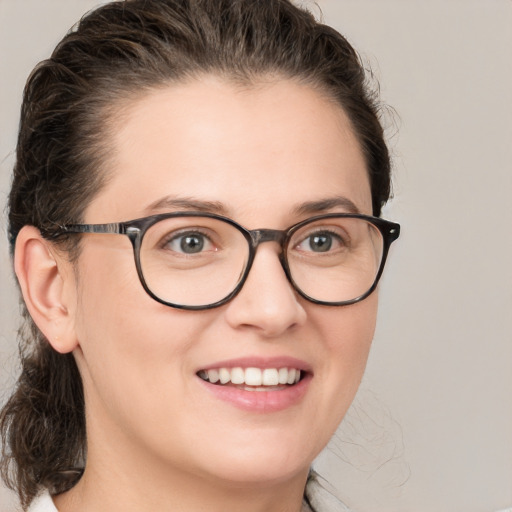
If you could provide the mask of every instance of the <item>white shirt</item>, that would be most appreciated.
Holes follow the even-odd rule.
[[[41,494],[33,500],[27,512],[58,512],[49,493],[47,491]]]

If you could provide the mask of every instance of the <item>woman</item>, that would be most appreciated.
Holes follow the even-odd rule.
[[[286,0],[130,0],[108,4],[87,15],[32,74],[26,87],[9,210],[14,266],[28,315],[22,341],[22,372],[16,390],[2,412],[2,432],[5,440],[4,477],[30,511],[166,510],[257,511],[344,510],[343,505],[324,495],[309,472],[311,462],[327,443],[351,403],[363,373],[374,330],[377,306],[376,288],[390,243],[398,237],[399,226],[378,218],[390,191],[389,158],[374,100],[366,87],[364,72],[353,49],[344,38]]]

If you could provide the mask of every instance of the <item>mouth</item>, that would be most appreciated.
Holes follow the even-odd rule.
[[[243,367],[235,367],[231,368],[223,367],[204,370],[200,370],[197,374],[202,380],[218,386],[233,387],[241,390],[258,392],[279,391],[287,389],[295,386],[304,378],[306,373],[298,368],[288,367],[271,368]]]
[[[214,397],[244,411],[260,414],[265,413],[272,413],[292,409],[301,404],[308,393],[314,374],[313,368],[308,362],[288,356],[268,357],[250,356],[220,361],[210,365],[197,368],[196,373],[197,380],[202,384],[201,388]]]

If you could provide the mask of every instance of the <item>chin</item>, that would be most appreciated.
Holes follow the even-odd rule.
[[[216,462],[209,468],[209,472],[215,477],[240,487],[249,486],[262,486],[277,485],[298,478],[306,478],[311,464],[317,453],[307,453],[304,443],[291,445],[282,442],[280,447],[263,445],[263,435],[260,443],[253,443],[252,447],[247,445],[241,448],[234,446],[228,446],[221,457],[215,456],[210,459]],[[300,452],[297,446],[301,446]]]
[[[264,463],[247,463],[239,467],[216,467],[215,477],[226,482],[235,487],[268,487],[282,484],[298,478],[305,479],[309,471],[310,463],[303,465],[290,465],[290,463],[285,461],[278,462],[274,461],[269,461]]]

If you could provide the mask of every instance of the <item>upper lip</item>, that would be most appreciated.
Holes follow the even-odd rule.
[[[263,369],[270,368],[294,368],[305,372],[312,373],[312,369],[311,365],[304,361],[296,358],[287,356],[269,357],[253,356],[255,357],[243,357],[219,361],[198,368],[197,371],[224,368],[233,368],[237,367],[246,368],[250,367]]]

